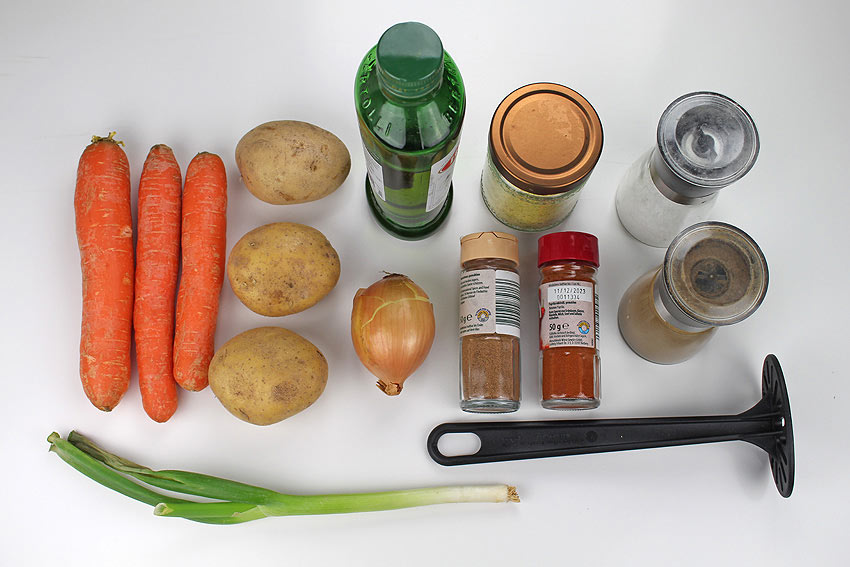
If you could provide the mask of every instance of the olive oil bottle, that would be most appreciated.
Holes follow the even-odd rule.
[[[466,103],[463,82],[454,61],[443,49],[441,40],[432,29],[422,23],[408,22],[394,25],[386,31],[362,61],[355,84],[355,100],[367,166],[366,193],[370,208],[382,227],[395,236],[406,239],[418,239],[426,237],[439,227],[448,214],[452,201],[452,172],[456,159]]]

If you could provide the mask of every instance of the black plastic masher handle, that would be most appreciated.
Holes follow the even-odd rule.
[[[782,370],[775,355],[767,355],[762,370],[762,399],[748,410],[738,415],[679,417],[498,422],[461,422],[441,424],[432,430],[427,441],[427,450],[434,461],[445,466],[630,450],[740,440],[756,445],[768,453],[774,481],[781,495],[788,498],[793,488],[795,467],[793,433],[789,398]],[[482,444],[475,454],[448,456],[441,453],[438,446],[440,438],[446,434],[476,434]]]
[[[429,454],[438,463],[445,466],[630,450],[738,440],[749,440],[758,435],[769,437],[779,432],[778,415],[750,417],[724,416],[581,420],[494,422],[469,422],[447,423],[437,426],[430,434],[427,442]],[[447,456],[439,452],[438,443],[443,434],[472,433],[479,437],[482,446],[475,454]]]

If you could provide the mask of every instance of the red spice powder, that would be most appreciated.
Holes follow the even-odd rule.
[[[542,402],[544,407],[552,409],[580,409],[598,407],[600,399],[600,358],[598,348],[598,323],[596,299],[596,275],[598,260],[595,237],[581,233],[555,233],[542,237],[549,240],[541,243],[540,267],[541,281],[540,294],[541,370]],[[544,343],[544,337],[548,335],[550,319],[542,306],[547,305],[547,284],[572,282],[590,284],[592,288],[592,309],[588,309],[584,316],[588,321],[592,320],[593,331],[586,342],[594,346],[549,346]],[[569,253],[579,242],[579,260],[559,259],[562,251]],[[590,253],[585,246],[591,242]]]

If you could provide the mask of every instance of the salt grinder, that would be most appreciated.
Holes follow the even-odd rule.
[[[621,223],[632,236],[650,246],[666,247],[683,228],[708,219],[719,190],[742,178],[754,166],[759,150],[759,137],[753,120],[744,108],[726,96],[711,92],[694,92],[678,98],[667,107],[658,123],[656,145],[633,164],[622,179],[616,194],[616,209]]]

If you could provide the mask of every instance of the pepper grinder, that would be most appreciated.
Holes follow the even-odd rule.
[[[754,165],[759,149],[759,137],[754,123],[747,111],[730,98],[713,92],[694,92],[680,97],[669,105],[658,122],[656,145],[633,164],[622,179],[616,194],[616,208],[620,221],[630,234],[647,245],[666,248],[681,230],[688,226],[708,219],[719,190],[742,178]]]
[[[634,352],[649,361],[661,364],[675,364],[691,358],[712,338],[718,327],[732,325],[746,319],[758,309],[765,297],[768,286],[768,268],[766,260],[757,243],[741,229],[725,223],[712,221],[700,223],[686,229],[675,238],[668,249],[663,263],[637,279],[624,293],[618,309],[618,325],[623,339]]]

